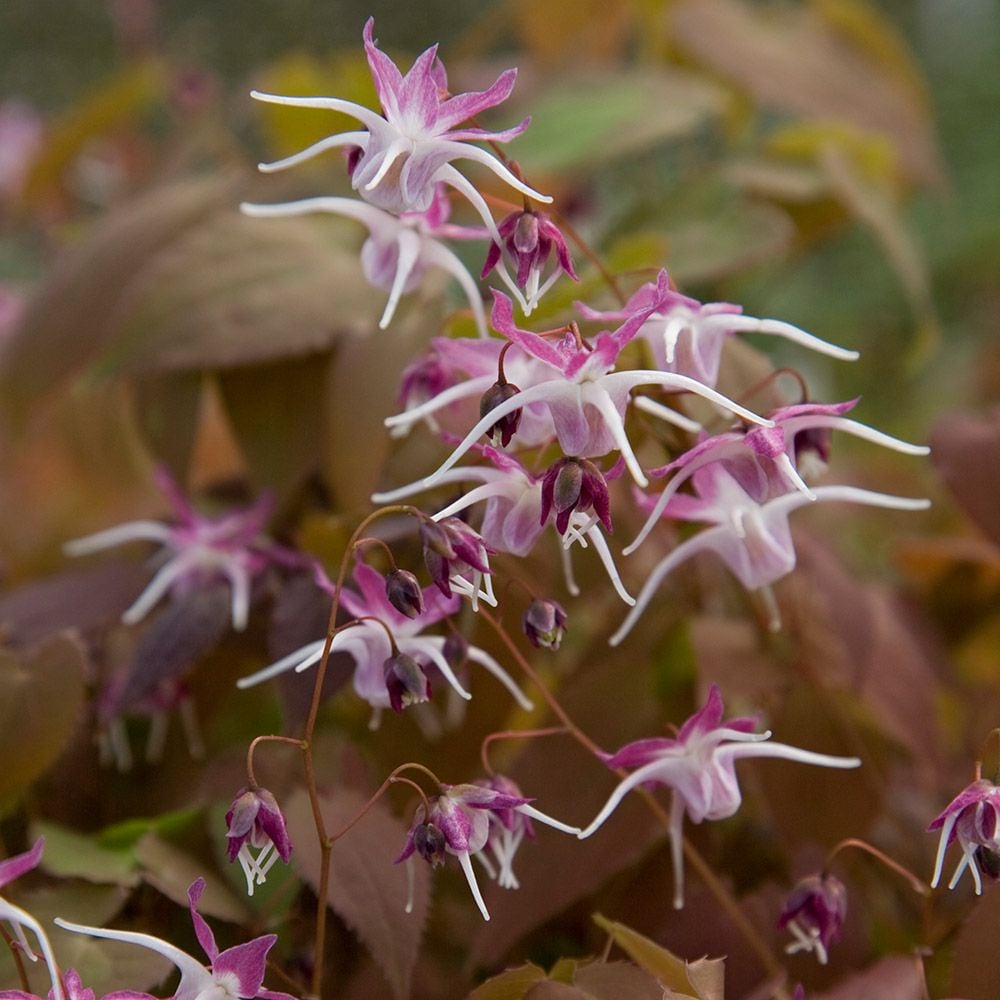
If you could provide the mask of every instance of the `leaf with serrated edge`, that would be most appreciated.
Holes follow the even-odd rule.
[[[414,866],[415,883],[413,912],[406,914],[407,878],[404,866],[392,864],[405,842],[407,828],[378,802],[361,821],[333,845],[328,896],[330,907],[356,932],[386,976],[396,998],[408,996],[411,977],[417,958],[429,906],[429,868],[418,859]],[[289,833],[295,846],[291,862],[302,878],[316,890],[319,884],[320,854],[307,793],[301,789],[290,797],[284,810]],[[342,788],[321,795],[320,804],[327,831],[334,832],[347,825],[366,805],[366,797],[350,789]]]
[[[91,837],[52,823],[40,821],[32,824],[29,839],[33,841],[43,835],[45,839],[45,848],[40,867],[51,874],[63,877],[75,877],[99,884],[115,884],[130,887],[138,884],[139,879],[135,871],[135,862],[131,852],[127,849],[111,850],[102,846]]]
[[[607,919],[599,914],[594,914],[593,919],[633,960],[660,980],[666,987],[690,995],[684,991],[693,991],[698,1000],[722,1000],[724,981],[724,960],[704,958],[692,963],[686,962],[645,936],[621,923]]]
[[[529,989],[536,984],[545,980],[546,975],[543,969],[536,965],[529,963],[522,966],[508,970],[488,980],[475,989],[468,995],[467,1000],[522,1000]]]

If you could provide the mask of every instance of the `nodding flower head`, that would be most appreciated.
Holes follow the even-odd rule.
[[[362,124],[365,129],[332,135],[289,157],[260,167],[266,172],[288,168],[335,147],[361,151],[350,156],[351,185],[365,201],[394,214],[429,209],[437,183],[445,183],[462,193],[484,218],[496,240],[500,238],[483,196],[452,164],[461,158],[478,162],[520,193],[544,203],[552,200],[519,180],[500,160],[471,142],[506,142],[521,134],[529,124],[528,118],[507,131],[493,132],[461,125],[506,100],[513,89],[517,70],[506,70],[486,91],[449,96],[446,71],[438,59],[436,45],[424,51],[404,76],[390,58],[378,48],[373,36],[374,22],[370,17],[364,28],[364,46],[383,114],[352,102],[336,98],[314,97],[286,97],[252,91],[252,97],[262,101],[299,107],[324,108],[348,114]]]
[[[478,595],[481,580],[490,574],[488,557],[490,551],[479,534],[458,517],[447,517],[437,521],[422,521],[420,531],[425,564],[435,586],[446,596],[451,596],[453,586],[458,585],[464,594],[468,592],[468,587],[462,585],[471,575],[474,592]]]
[[[424,669],[413,657],[398,651],[386,659],[383,667],[386,687],[391,708],[395,713],[400,713],[407,707],[428,702],[431,697],[431,685]]]
[[[1000,787],[988,780],[979,778],[964,789],[928,827],[928,831],[941,831],[931,887],[936,888],[941,878],[947,846],[957,840],[962,852],[962,857],[948,885],[949,890],[955,887],[966,869],[971,872],[977,896],[982,893],[981,873],[996,881],[1000,872]]]
[[[542,481],[540,523],[544,525],[553,509],[556,515],[556,529],[561,534],[565,534],[573,513],[592,510],[607,531],[612,531],[607,482],[604,476],[594,463],[586,459],[565,457],[556,461],[547,471]]]
[[[735,814],[742,801],[735,770],[736,761],[748,757],[775,757],[832,768],[854,768],[860,766],[860,759],[825,755],[770,741],[771,732],[754,732],[756,720],[744,717],[723,721],[723,704],[718,686],[712,685],[706,704],[682,725],[674,738],[650,738],[631,743],[605,758],[608,767],[633,769],[631,773],[620,782],[594,820],[580,834],[581,839],[590,836],[605,822],[628,792],[639,786],[663,785],[671,789],[670,836],[675,876],[674,907],[683,907],[683,821],[686,814],[694,823],[727,818]]]
[[[791,954],[801,951],[811,951],[815,953],[820,964],[827,964],[829,946],[839,939],[846,917],[848,900],[846,887],[839,879],[832,875],[825,873],[804,878],[793,888],[784,904],[778,922],[778,929],[788,929],[795,939],[785,947],[786,953]]]
[[[409,618],[419,617],[424,611],[423,593],[418,581],[414,574],[408,571],[396,568],[386,576],[386,595],[389,602],[397,611]]]
[[[487,414],[520,393],[519,387],[507,381],[498,381],[485,392],[480,400],[480,417],[485,418]],[[500,446],[506,448],[517,431],[520,424],[522,411],[517,409],[507,413],[489,428],[485,432],[495,445],[500,438]]]
[[[239,861],[247,881],[248,895],[253,895],[255,886],[263,884],[270,869],[277,860],[287,863],[293,851],[283,815],[273,794],[267,789],[257,787],[240,790],[226,815],[229,862]]]
[[[512,212],[499,224],[498,231],[502,243],[492,242],[481,274],[484,279],[499,264],[504,251],[515,266],[514,286],[511,290],[516,293],[525,315],[530,315],[540,299],[563,273],[578,282],[564,236],[546,213],[529,209]],[[543,280],[543,272],[554,251],[556,260],[549,276]]]
[[[525,612],[522,622],[524,632],[531,644],[537,648],[543,647],[555,651],[559,648],[567,623],[566,613],[559,603],[550,599],[535,599]]]
[[[66,544],[65,551],[72,556],[84,555],[135,540],[152,541],[162,546],[158,559],[160,567],[147,587],[122,616],[126,624],[137,624],[166,593],[183,594],[220,578],[228,581],[232,590],[232,626],[241,632],[247,625],[253,580],[270,564],[306,566],[307,560],[274,544],[262,534],[273,507],[273,497],[263,496],[253,506],[214,517],[203,516],[194,509],[165,469],[161,468],[156,473],[157,483],[173,509],[176,523],[168,524],[146,520],[128,522]]]
[[[506,887],[517,887],[509,866],[514,852],[524,836],[531,836],[530,818],[570,833],[578,833],[578,828],[567,826],[533,808],[512,782],[494,778],[478,784],[442,785],[438,796],[431,800],[429,812],[423,805],[419,806],[397,863],[408,860],[415,852],[436,867],[442,863],[446,854],[454,855],[460,864],[474,899],[484,919],[490,920],[472,865],[471,857],[476,856],[491,877],[496,878],[497,874],[484,850],[489,846],[501,868],[500,884]],[[507,839],[498,832],[498,827],[509,832]]]

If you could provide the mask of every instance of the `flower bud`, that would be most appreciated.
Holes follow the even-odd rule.
[[[567,617],[561,605],[552,600],[535,599],[523,615],[522,624],[524,632],[531,644],[537,648],[543,647],[552,650],[558,650],[567,622]]]
[[[254,848],[261,848],[272,842],[282,861],[288,862],[293,847],[288,836],[285,821],[275,798],[271,792],[264,788],[242,789],[237,795],[226,815],[229,861],[235,860],[242,846],[247,843]]]
[[[416,618],[424,612],[424,603],[422,590],[414,574],[406,570],[395,569],[386,576],[386,595],[390,603],[395,609],[408,618]]]
[[[480,418],[484,417],[493,410],[514,396],[520,393],[520,388],[511,383],[498,381],[485,392],[480,400]],[[520,423],[522,413],[521,408],[505,415],[495,422],[485,433],[495,445],[498,436],[502,447],[508,446]]]
[[[392,710],[400,714],[407,706],[428,702],[431,696],[431,689],[429,681],[421,665],[412,657],[404,653],[398,652],[386,659],[384,666],[384,676]]]
[[[556,515],[556,527],[560,534],[566,533],[572,512],[593,509],[606,530],[612,531],[607,483],[601,471],[590,460],[571,457],[566,457],[555,462],[545,474],[542,484],[542,501],[540,521],[543,525],[554,508]]]

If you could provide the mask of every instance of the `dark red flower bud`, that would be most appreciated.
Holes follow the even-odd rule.
[[[524,632],[531,644],[537,648],[558,649],[567,624],[567,617],[561,605],[552,600],[535,599],[530,605],[523,616],[522,624]]]
[[[431,696],[431,686],[422,666],[412,657],[404,653],[398,652],[386,659],[384,666],[384,674],[391,707],[395,712],[400,713],[408,706],[428,702]]]
[[[386,592],[387,598],[394,608],[408,618],[416,618],[424,612],[424,603],[422,590],[418,581],[414,574],[406,570],[395,569],[386,576]]]
[[[436,868],[444,864],[446,857],[446,839],[444,834],[438,826],[431,822],[426,822],[417,826],[413,831],[412,837],[415,850],[422,858]]]
[[[556,527],[560,534],[564,534],[568,527],[570,518],[574,511],[584,512],[592,508],[603,526],[610,532],[612,528],[609,505],[609,496],[606,480],[594,463],[586,459],[568,457],[556,461],[546,473],[542,485],[541,524],[545,523],[554,508],[556,515]]]
[[[445,596],[452,596],[450,577],[456,574],[462,574],[471,569],[483,573],[489,573],[488,554],[489,550],[477,532],[458,517],[448,517],[439,522],[426,521],[420,526],[424,560],[433,582]]]
[[[483,394],[480,401],[480,418],[484,417],[498,406],[520,393],[520,389],[512,383],[498,381]],[[498,436],[502,447],[508,446],[520,423],[522,412],[520,408],[503,416],[486,431],[487,435],[495,445]]]
[[[789,928],[795,939],[785,950],[790,953],[798,951],[815,951],[820,964],[826,964],[829,946],[839,938],[847,914],[847,891],[843,883],[833,875],[811,875],[801,880],[794,888],[785,902],[778,923],[779,929]]]

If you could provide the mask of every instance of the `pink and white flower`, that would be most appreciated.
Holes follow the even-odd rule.
[[[699,469],[716,462],[721,463],[753,500],[762,503],[793,490],[799,490],[811,501],[816,495],[807,483],[814,470],[824,470],[829,456],[829,438],[833,430],[841,431],[905,454],[928,455],[929,448],[908,443],[844,416],[857,404],[857,399],[835,404],[802,403],[778,408],[769,415],[773,427],[754,427],[731,431],[706,438],[667,465],[649,471],[652,477],[673,476],[667,486],[659,495],[639,536],[623,551],[627,556],[644,541],[678,490]]]
[[[551,417],[558,442],[566,456],[584,458],[600,456],[618,448],[631,475],[640,486],[649,485],[625,433],[624,418],[631,390],[641,385],[657,384],[675,391],[690,391],[753,423],[770,426],[770,422],[690,377],[662,371],[642,370],[613,371],[619,355],[645,320],[644,314],[636,313],[614,332],[600,332],[591,350],[570,332],[558,343],[514,326],[511,300],[495,290],[491,321],[494,328],[528,354],[550,368],[551,378],[529,387],[498,406],[476,424],[447,459],[425,482],[432,486],[496,421],[520,407],[542,403]]]
[[[267,934],[220,952],[211,928],[198,912],[197,907],[205,888],[205,879],[197,878],[188,889],[189,908],[196,936],[210,961],[208,968],[171,943],[149,934],[88,926],[57,919],[56,924],[62,929],[95,937],[125,942],[147,948],[168,959],[180,971],[180,980],[171,1000],[295,1000],[289,994],[263,989],[267,955],[277,940],[277,935]]]
[[[363,31],[366,54],[383,114],[344,99],[321,97],[287,97],[252,91],[253,98],[266,102],[308,108],[323,108],[344,113],[359,121],[365,129],[332,135],[293,155],[259,168],[266,173],[291,167],[333,148],[361,150],[351,172],[352,186],[366,202],[392,213],[425,212],[430,208],[437,184],[446,183],[467,198],[483,219],[496,242],[501,240],[483,195],[452,165],[455,160],[467,159],[484,166],[515,190],[542,203],[552,200],[524,183],[494,156],[471,142],[508,142],[528,128],[529,118],[505,132],[459,126],[510,97],[517,70],[506,70],[486,91],[449,96],[445,69],[437,57],[437,45],[424,50],[404,77],[391,59],[377,47],[373,37],[373,18],[368,18]]]
[[[672,792],[669,833],[675,878],[674,907],[683,908],[683,823],[686,814],[694,823],[727,818],[735,814],[741,805],[741,794],[735,771],[735,762],[747,757],[776,757],[819,766],[848,769],[860,766],[860,759],[821,754],[770,741],[771,731],[755,732],[755,718],[741,717],[722,722],[723,704],[718,687],[712,684],[706,703],[680,727],[675,738],[650,738],[631,743],[604,758],[609,767],[633,769],[631,773],[619,783],[593,821],[579,833],[580,840],[589,837],[608,819],[628,792],[637,787],[667,786]]]
[[[941,830],[931,886],[936,889],[941,878],[946,850],[957,839],[962,852],[962,857],[948,885],[949,890],[955,887],[966,869],[971,872],[977,896],[982,894],[981,869],[995,880],[998,866],[996,856],[1000,854],[1000,787],[988,780],[979,778],[964,789],[928,827],[928,831]]]
[[[365,276],[372,285],[390,293],[379,325],[382,330],[389,326],[402,295],[416,287],[428,268],[437,267],[449,273],[460,285],[468,301],[481,336],[488,337],[483,306],[478,286],[455,253],[442,242],[442,238],[463,239],[482,239],[488,235],[487,230],[449,224],[450,202],[439,184],[430,206],[424,211],[405,212],[397,216],[365,202],[339,197],[317,197],[270,205],[243,203],[240,210],[249,217],[278,218],[322,212],[335,214],[354,219],[367,227],[370,234],[361,249],[361,264]]]
[[[445,597],[435,585],[423,589],[423,613],[414,617],[402,614],[388,600],[383,576],[365,563],[358,563],[354,570],[355,591],[344,588],[340,596],[341,606],[355,618],[375,618],[379,621],[363,620],[336,633],[330,650],[347,653],[355,662],[353,685],[356,693],[374,708],[373,728],[378,725],[383,710],[392,705],[384,671],[386,662],[395,654],[386,629],[391,632],[398,651],[435,666],[453,689],[465,700],[471,699],[471,694],[459,680],[444,654],[447,636],[425,635],[426,630],[459,610],[460,596]],[[291,670],[301,672],[318,663],[322,657],[325,639],[320,639],[302,647],[261,670],[237,681],[238,688],[247,688]],[[470,645],[466,653],[469,660],[482,666],[505,687],[523,708],[530,710],[532,703],[498,662],[482,649]]]
[[[150,520],[132,521],[67,543],[63,548],[69,556],[81,556],[137,540],[158,542],[162,547],[155,560],[159,567],[152,580],[121,618],[125,624],[137,624],[168,593],[183,594],[220,578],[228,580],[232,590],[231,614],[233,629],[243,631],[248,620],[253,580],[271,563],[306,566],[306,560],[277,546],[262,534],[272,511],[273,499],[264,495],[252,506],[216,517],[202,515],[194,509],[165,469],[159,468],[155,474],[157,484],[173,509],[176,523],[168,524]]]
[[[621,309],[598,311],[578,302],[577,307],[584,319],[615,322],[625,321],[637,315],[646,316],[637,334],[649,343],[657,366],[661,369],[689,376],[712,387],[716,384],[723,347],[727,338],[738,332],[750,332],[776,335],[840,360],[857,360],[858,352],[841,348],[808,333],[784,321],[743,316],[741,306],[728,303],[702,303],[671,289],[667,272],[661,269],[656,281],[642,285]]]

